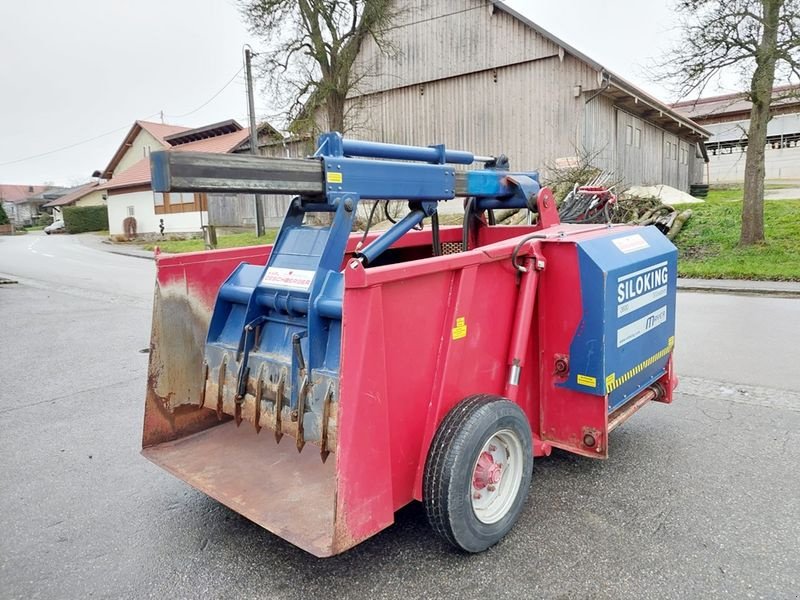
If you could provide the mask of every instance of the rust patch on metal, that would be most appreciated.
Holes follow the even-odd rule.
[[[210,312],[208,308],[188,297],[183,286],[172,285],[165,288],[157,285],[155,291],[143,429],[142,446],[146,447],[194,433],[218,424],[219,420],[213,411],[202,408],[205,368],[202,354]]]
[[[323,407],[321,425],[320,455],[323,463],[325,463],[330,453],[328,446],[328,436],[330,412],[330,405],[332,401],[333,393],[333,385],[329,383],[323,402]]]

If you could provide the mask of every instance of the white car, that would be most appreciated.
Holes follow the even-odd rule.
[[[65,232],[65,224],[63,220],[57,220],[44,228],[44,232],[49,235],[53,233],[61,233]]]

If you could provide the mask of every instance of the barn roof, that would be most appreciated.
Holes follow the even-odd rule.
[[[734,93],[684,101],[673,104],[673,108],[691,118],[710,122],[717,121],[744,119],[749,118],[752,104],[745,93]],[[773,89],[771,110],[779,112],[797,111],[800,107],[800,85],[779,86]]]
[[[564,52],[585,63],[602,75],[597,91],[612,98],[620,107],[678,135],[688,135],[700,139],[709,138],[709,132],[686,116],[680,113],[610,70],[540,26],[522,14],[516,11],[500,0],[490,0],[495,9],[506,13],[522,22],[542,36],[561,48]]]

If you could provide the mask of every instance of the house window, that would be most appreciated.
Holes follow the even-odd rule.
[[[144,157],[148,157],[150,155],[151,151],[151,146],[149,145],[145,145],[147,146],[143,146],[143,155]]]
[[[636,128],[634,132],[634,146],[638,148],[642,147],[641,146],[641,133],[642,133],[640,128]]]
[[[633,129],[632,125],[627,125],[626,128],[626,145],[632,145],[633,141]]]
[[[154,193],[154,212],[158,214],[190,212],[207,210],[206,194],[182,193]]]
[[[129,217],[133,217],[134,215],[134,206],[128,206],[127,209],[127,213]]]

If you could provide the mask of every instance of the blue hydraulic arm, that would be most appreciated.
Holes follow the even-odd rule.
[[[538,173],[509,173],[502,160],[436,146],[417,147],[344,139],[338,132],[320,135],[316,153],[308,159],[284,159],[231,155],[214,155],[180,152],[154,152],[151,156],[153,190],[159,192],[192,191],[299,194],[292,200],[266,266],[240,265],[219,290],[205,345],[206,394],[216,394],[219,412],[230,412],[224,408],[233,404],[236,415],[246,395],[272,394],[277,423],[296,418],[298,450],[307,439],[322,443],[325,458],[326,403],[336,400],[338,377],[343,289],[343,275],[340,270],[358,204],[363,201],[408,200],[410,213],[359,251],[358,258],[367,266],[406,233],[436,212],[438,202],[469,196],[478,211],[500,208],[535,208],[535,194],[539,192]],[[331,225],[313,225],[306,215],[319,212],[333,213]],[[489,165],[481,170],[457,171],[453,165],[470,165],[476,162]]]

